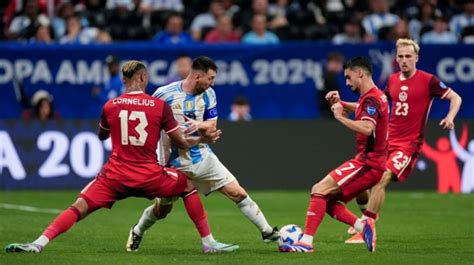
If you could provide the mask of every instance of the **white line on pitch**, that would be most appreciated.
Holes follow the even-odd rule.
[[[63,212],[59,209],[44,208],[40,208],[31,206],[21,205],[4,203],[0,203],[0,208],[7,209],[17,210],[29,212],[35,212],[44,213],[57,214]]]

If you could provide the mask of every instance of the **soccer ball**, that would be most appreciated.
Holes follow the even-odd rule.
[[[288,224],[290,225],[286,225],[280,229],[279,245],[287,244],[291,244],[295,243],[300,240],[303,235],[303,233],[302,229],[298,226],[294,224]]]

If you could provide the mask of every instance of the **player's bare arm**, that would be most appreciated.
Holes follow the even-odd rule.
[[[450,91],[446,96],[447,97],[443,98],[450,101],[450,105],[448,113],[445,118],[441,120],[440,125],[441,126],[445,129],[453,129],[454,127],[454,119],[456,116],[460,108],[462,101],[462,99],[455,91],[451,90]]]
[[[344,114],[344,109],[341,103],[335,103],[331,108],[334,114],[334,117],[344,125],[350,129],[356,132],[363,134],[367,136],[371,135],[375,127],[374,123],[370,121],[366,120],[361,120],[355,121],[348,118],[347,117],[345,112]]]

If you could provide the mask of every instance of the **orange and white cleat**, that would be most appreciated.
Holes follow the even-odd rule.
[[[353,228],[352,226],[348,228],[347,233],[350,235],[355,235],[357,232],[354,227]]]
[[[363,237],[363,239],[366,245],[368,250],[371,252],[375,252],[376,244],[376,237],[375,220],[371,218],[369,218],[363,221],[364,225],[364,228],[362,233]]]
[[[345,244],[363,244],[364,242],[363,236],[362,233],[357,233],[357,231],[354,235],[345,241]]]

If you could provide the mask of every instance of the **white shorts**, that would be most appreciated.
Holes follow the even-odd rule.
[[[196,164],[176,168],[186,174],[191,180],[198,190],[207,196],[214,191],[219,189],[237,179],[233,175],[219,160],[215,154],[210,153],[200,162]]]

